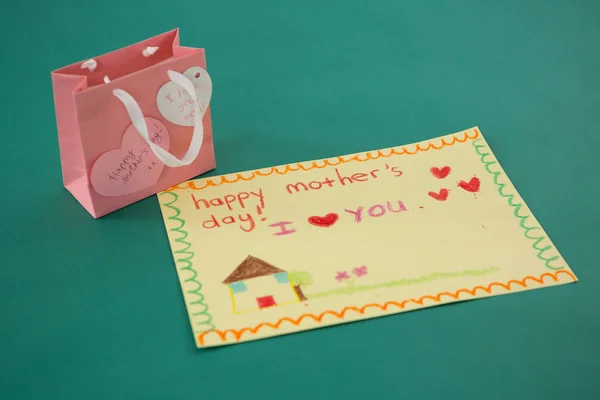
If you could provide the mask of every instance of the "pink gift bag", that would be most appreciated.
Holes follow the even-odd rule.
[[[179,30],[175,29],[144,41],[95,58],[70,65],[52,72],[52,78],[63,180],[64,185],[93,217],[97,218],[138,201],[215,168],[215,162],[209,105],[212,92],[212,82],[207,72],[204,49],[179,46]]]

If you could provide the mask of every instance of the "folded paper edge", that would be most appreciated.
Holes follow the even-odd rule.
[[[180,35],[180,28],[175,28],[168,31],[140,40],[136,42],[123,47],[114,49],[98,55],[93,56],[92,58],[101,58],[105,56],[115,52],[133,47],[138,46],[142,43],[153,40],[171,34],[175,33],[172,45],[173,46],[179,45]],[[52,73],[60,73],[71,76],[76,76],[76,74],[68,74],[61,71],[63,71],[74,66],[79,65],[86,61],[90,59],[90,58],[86,59],[82,60],[65,65],[52,71]]]

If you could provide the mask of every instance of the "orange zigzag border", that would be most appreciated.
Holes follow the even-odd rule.
[[[470,136],[467,130],[461,138],[453,134],[451,142],[446,142],[444,137],[440,145],[436,146],[431,140],[424,149],[421,144],[417,144],[415,151],[411,152],[404,145],[399,151],[394,148],[390,149],[388,153],[384,154],[381,150],[376,150],[377,154],[373,156],[367,152],[364,159],[360,158],[361,154],[356,155],[346,159],[342,156],[338,156],[336,162],[331,162],[326,159],[322,160],[323,165],[319,165],[315,160],[310,167],[305,167],[300,163],[285,165],[283,171],[278,170],[279,167],[271,167],[269,172],[262,172],[259,170],[251,171],[249,177],[245,177],[240,173],[235,174],[235,178],[231,181],[225,176],[221,176],[220,181],[215,182],[211,179],[207,179],[205,185],[198,188],[192,180],[165,190],[166,191],[180,190],[184,189],[199,190],[224,184],[230,184],[235,183],[241,180],[246,181],[250,181],[254,179],[258,176],[264,177],[274,174],[282,175],[300,170],[307,171],[314,169],[321,169],[330,166],[334,166],[355,161],[360,162],[364,162],[377,159],[382,157],[385,158],[395,155],[413,155],[419,152],[424,152],[432,149],[439,150],[457,143],[464,143],[468,140],[473,140],[478,138],[480,135],[478,128],[474,128],[474,136]]]
[[[299,326],[305,319],[311,319],[319,324],[326,315],[331,315],[339,319],[344,319],[348,311],[353,311],[363,315],[368,308],[376,308],[386,312],[389,306],[395,306],[403,310],[409,302],[419,305],[423,305],[424,300],[431,300],[435,302],[441,302],[442,296],[447,296],[457,301],[461,293],[465,293],[475,297],[478,290],[482,290],[490,295],[493,287],[501,287],[511,292],[511,285],[518,285],[524,288],[528,286],[527,281],[534,281],[544,286],[544,278],[550,277],[557,283],[559,274],[567,274],[574,282],[578,280],[570,271],[560,270],[553,273],[544,273],[538,278],[531,276],[527,276],[521,280],[510,280],[506,284],[499,282],[493,282],[486,286],[477,286],[471,289],[462,288],[453,293],[447,292],[441,292],[434,296],[430,295],[423,296],[418,299],[408,299],[400,302],[390,301],[383,304],[370,303],[358,308],[354,306],[345,307],[339,312],[331,310],[327,310],[317,315],[307,313],[302,315],[296,319],[285,317],[278,320],[275,324],[267,322],[261,323],[253,327],[245,327],[241,329],[215,330],[206,331],[198,334],[197,339],[199,345],[204,346],[206,336],[210,334],[217,334],[220,338],[222,342],[227,342],[227,333],[232,333],[236,341],[239,341],[244,333],[256,334],[261,329],[267,327],[275,329],[279,329],[284,322],[288,322],[295,326]]]

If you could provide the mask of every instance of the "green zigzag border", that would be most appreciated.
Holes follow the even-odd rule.
[[[485,169],[493,176],[493,180],[498,189],[498,193],[503,197],[507,199],[508,205],[514,208],[513,215],[520,220],[520,225],[524,231],[524,236],[528,239],[533,240],[532,248],[537,251],[537,258],[543,261],[547,268],[553,270],[559,270],[564,269],[564,265],[559,267],[554,267],[549,264],[560,258],[559,256],[547,257],[543,255],[544,252],[553,248],[552,244],[544,247],[539,247],[539,244],[545,239],[550,240],[546,235],[534,236],[530,235],[530,231],[539,230],[544,232],[541,226],[526,226],[525,223],[532,215],[520,215],[519,211],[525,204],[513,200],[517,197],[513,194],[506,194],[502,191],[507,185],[499,182],[498,177],[503,173],[498,171],[495,172],[490,169],[490,165],[498,164],[498,160],[492,161],[486,161],[484,157],[488,156],[493,157],[488,145],[477,145],[482,139],[482,137],[471,142],[477,154],[481,156],[480,160],[484,165]],[[479,150],[486,147],[489,151],[487,154]]]
[[[200,321],[192,321],[192,327],[194,332],[202,332],[216,329],[212,321],[212,317],[208,310],[208,305],[204,302],[205,298],[201,291],[203,287],[201,283],[197,280],[197,273],[194,269],[192,260],[194,256],[194,252],[190,251],[191,243],[187,241],[188,233],[184,228],[186,223],[184,219],[179,218],[180,213],[180,209],[174,206],[180,196],[173,192],[161,192],[160,196],[169,195],[174,197],[172,201],[163,203],[164,206],[174,211],[174,215],[167,217],[170,220],[181,223],[178,227],[168,229],[172,232],[178,233],[182,236],[173,239],[174,241],[183,245],[183,247],[177,250],[173,249],[176,264],[184,264],[177,272],[188,271],[192,273],[192,276],[185,279],[181,278],[185,284],[196,284],[197,288],[186,290],[187,295],[197,296],[197,299],[189,302],[189,308],[190,316],[193,318],[204,316],[204,319]],[[201,310],[192,312],[192,305],[195,308],[201,307]],[[199,329],[194,329],[199,326]]]

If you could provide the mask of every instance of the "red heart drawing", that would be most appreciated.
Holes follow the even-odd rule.
[[[433,167],[429,170],[436,178],[441,179],[445,178],[450,173],[451,169],[449,166],[444,166],[443,168]]]
[[[438,193],[430,191],[428,194],[429,194],[429,196],[435,199],[440,201],[444,201],[447,199],[449,192],[447,189],[441,189]]]
[[[468,183],[464,181],[461,180],[458,184],[458,186],[469,192],[478,192],[480,188],[480,181],[477,177],[473,177]]]
[[[312,216],[308,218],[308,222],[313,225],[321,227],[329,227],[333,225],[339,218],[338,214],[334,213],[329,213],[323,217],[317,216]]]

